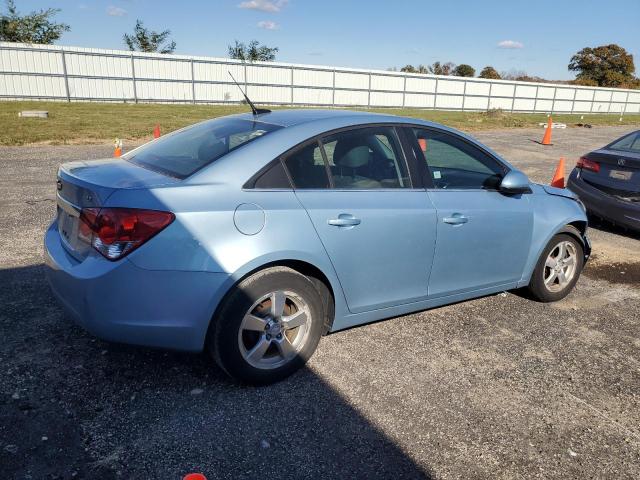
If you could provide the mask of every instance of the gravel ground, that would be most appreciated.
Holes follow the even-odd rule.
[[[0,147],[0,477],[9,479],[74,478],[150,478],[177,479],[189,471],[202,471],[210,478],[640,478],[640,238],[610,228],[591,229],[596,261],[590,263],[572,295],[555,304],[537,304],[510,292],[348,330],[325,337],[307,368],[286,381],[266,388],[240,387],[232,383],[204,357],[109,344],[95,339],[70,322],[55,302],[43,277],[41,242],[44,230],[54,213],[54,182],[57,165],[68,160],[109,156],[110,146]],[[554,147],[536,145],[543,130],[515,130],[477,133],[478,137],[539,181],[549,181],[557,158],[564,154],[571,165],[579,155],[625,132],[622,127],[554,131]]]

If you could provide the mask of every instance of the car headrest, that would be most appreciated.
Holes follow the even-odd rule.
[[[338,165],[352,168],[356,168],[360,167],[369,163],[370,158],[370,154],[369,147],[365,146],[357,146],[347,151],[342,157],[338,159]]]

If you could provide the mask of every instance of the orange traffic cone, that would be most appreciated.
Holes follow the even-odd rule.
[[[153,134],[154,138],[159,138],[161,135],[160,131],[160,127],[157,123],[154,129]]]
[[[559,188],[565,188],[565,161],[564,157],[560,157],[560,159],[553,178],[550,184],[551,186]]]
[[[190,473],[183,477],[183,480],[207,480],[205,476],[203,474],[199,473]]]
[[[548,122],[541,144],[544,145],[551,145],[551,141],[552,131],[551,133],[552,127],[552,117],[550,116],[549,115]]]
[[[113,157],[120,157],[122,154],[122,140],[116,138],[114,144],[114,148]]]

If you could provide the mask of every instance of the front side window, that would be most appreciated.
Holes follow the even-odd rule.
[[[283,127],[276,125],[238,118],[221,118],[200,123],[161,138],[137,149],[123,156],[125,160],[146,168],[180,178],[185,178],[230,152],[254,140]]]
[[[418,150],[426,163],[428,171],[434,186],[439,189],[497,189],[506,171],[504,167],[490,156],[474,146],[453,135],[440,131],[417,128],[411,128],[410,131],[413,135],[418,146]]]
[[[619,140],[611,144],[608,148],[610,149],[629,152],[640,153],[640,132],[636,132],[626,136]]]
[[[390,127],[369,127],[360,129],[345,131],[326,137],[322,141],[330,171],[334,188],[339,189],[365,189],[410,188],[410,183],[406,166],[394,129]]]

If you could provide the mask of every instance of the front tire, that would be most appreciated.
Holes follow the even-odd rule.
[[[303,366],[313,353],[324,330],[324,314],[322,298],[310,279],[288,267],[271,267],[256,273],[241,281],[226,298],[214,322],[213,329],[208,339],[208,349],[219,366],[234,379],[249,384],[269,384],[282,380]]]
[[[558,234],[552,238],[540,257],[532,276],[528,289],[533,298],[542,302],[552,302],[560,300],[569,294],[578,280],[584,265],[584,258],[583,247],[573,236],[566,234]]]

